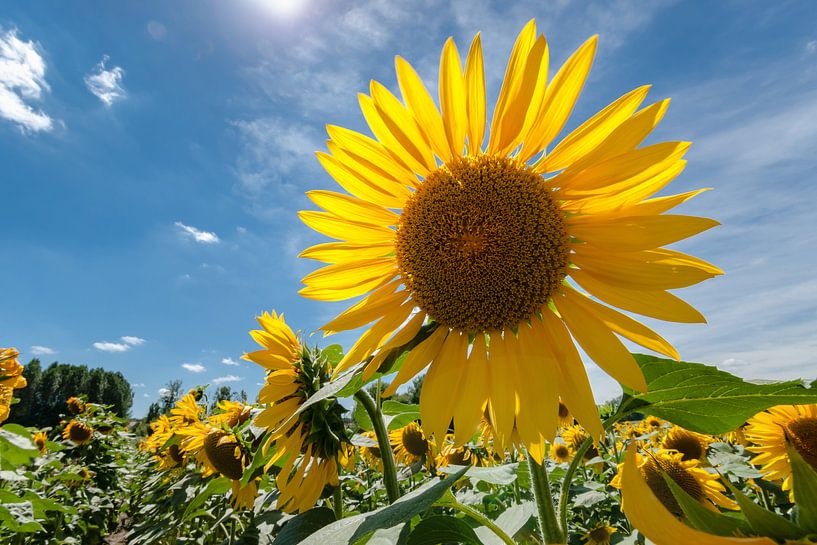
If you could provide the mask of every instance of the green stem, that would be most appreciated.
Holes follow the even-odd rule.
[[[570,486],[572,482],[572,478],[579,465],[583,461],[583,457],[592,444],[592,438],[588,437],[580,446],[574,454],[573,458],[566,472],[562,481],[559,502],[559,510],[561,523],[561,527],[566,530],[568,526],[567,520],[568,516],[567,504],[569,497]]]
[[[355,397],[361,404],[366,411],[372,423],[378,442],[382,463],[383,461],[383,478],[390,504],[395,502],[400,496],[399,484],[397,478],[396,467],[393,453],[384,421],[380,409],[375,403],[369,394],[363,389],[355,393]]]
[[[343,517],[342,490],[342,486],[340,483],[336,488],[333,493],[333,507],[336,520],[341,520]]]
[[[445,503],[445,507],[450,507],[465,514],[467,516],[478,522],[492,531],[505,543],[509,545],[515,545],[513,539],[509,536],[490,519],[477,510],[469,506],[463,504],[455,500]]]
[[[540,529],[545,544],[549,545],[553,544],[564,543],[563,533],[559,526],[557,519],[549,484],[548,476],[544,459],[542,465],[538,464],[528,453],[527,457],[531,478],[531,487],[537,504]]]

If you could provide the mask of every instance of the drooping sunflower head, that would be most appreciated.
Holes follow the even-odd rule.
[[[396,460],[406,465],[409,465],[418,461],[430,454],[430,444],[422,428],[416,422],[412,422],[407,425],[389,432],[389,437]]]
[[[240,402],[228,400],[223,400],[218,403],[217,408],[218,412],[208,417],[208,422],[215,426],[219,426],[223,424],[231,428],[244,423],[250,417],[252,408]]]
[[[600,523],[588,531],[583,537],[585,540],[585,545],[610,545],[612,535],[618,530],[615,528],[604,523]]]
[[[213,430],[205,437],[203,446],[204,451],[209,461],[216,470],[223,475],[233,480],[241,480],[243,475],[245,465],[248,461],[248,456],[234,435],[228,434],[219,430]]]
[[[41,454],[45,453],[46,449],[47,435],[45,431],[39,431],[33,435],[33,441],[35,445],[40,451]]]
[[[74,415],[83,413],[85,410],[85,404],[82,399],[72,396],[67,399],[66,403],[68,407],[69,412]]]
[[[794,405],[776,406],[754,416],[748,421],[744,432],[747,440],[754,445],[747,448],[756,455],[751,462],[762,467],[762,471],[767,472],[766,478],[773,480],[783,480],[783,490],[791,490],[791,468],[787,448],[787,439],[807,463],[817,470],[817,404],[810,405]]]
[[[708,440],[703,436],[675,425],[663,439],[661,443],[661,448],[667,450],[673,450],[682,453],[682,460],[705,460],[708,446]]]
[[[552,459],[558,463],[566,463],[571,461],[573,454],[573,450],[570,445],[560,442],[551,444],[549,454]]]
[[[476,36],[464,64],[452,39],[445,42],[440,63],[439,108],[411,65],[398,56],[395,68],[403,102],[377,81],[371,84],[370,95],[360,95],[360,108],[375,138],[330,125],[328,153],[318,153],[319,162],[346,192],[312,191],[307,195],[322,210],[299,213],[306,225],[338,241],[311,246],[300,255],[328,265],[304,277],[303,296],[332,302],[365,296],[322,328],[327,334],[372,325],[340,362],[337,372],[367,360],[363,376],[376,372],[392,350],[418,339],[385,395],[389,395],[431,363],[419,399],[423,426],[439,447],[453,418],[457,445],[464,444],[474,433],[487,406],[500,452],[518,441],[539,457],[557,429],[560,398],[594,438],[603,433],[587,377],[573,339],[610,375],[640,392],[647,387],[640,369],[617,335],[676,359],[677,351],[655,332],[612,307],[659,319],[681,322],[704,322],[701,314],[666,290],[692,285],[722,272],[716,266],[664,247],[718,224],[705,218],[663,214],[700,192],[651,198],[683,171],[688,142],[671,142],[640,146],[666,112],[666,99],[640,109],[649,87],[642,87],[625,94],[552,146],[568,119],[589,72],[596,49],[596,37],[587,40],[548,81],[548,45],[532,21],[523,28],[513,48],[489,129],[481,39]],[[460,400],[449,394],[453,391],[469,392]]]
[[[684,461],[682,452],[659,450],[652,452],[647,452],[637,457],[639,470],[643,478],[655,496],[669,512],[681,517],[684,513],[663,476],[665,474],[696,501],[711,509],[716,505],[729,509],[737,509],[736,503],[724,495],[725,487],[721,483],[717,474],[708,472],[699,466],[700,461],[696,459]],[[619,466],[619,471],[610,484],[615,487],[621,488],[623,464]]]
[[[75,445],[82,445],[87,443],[92,439],[94,431],[91,426],[83,422],[76,420],[71,420],[67,425],[63,431],[63,439],[69,441]]]

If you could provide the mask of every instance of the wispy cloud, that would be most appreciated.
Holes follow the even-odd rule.
[[[51,131],[55,125],[52,118],[41,110],[35,110],[27,102],[40,100],[44,92],[51,90],[45,78],[46,65],[38,44],[32,41],[23,41],[18,38],[18,32],[16,27],[4,32],[0,27],[0,116],[16,124],[25,132]]]
[[[152,20],[147,23],[146,28],[147,32],[151,37],[153,39],[157,41],[162,41],[166,38],[167,34],[167,27],[159,21]]]
[[[144,388],[147,386],[143,383],[131,383],[131,387],[136,388]]]
[[[135,347],[144,344],[147,340],[133,336],[124,336],[120,338],[122,342],[99,341],[92,344],[97,350],[105,352],[116,353],[126,352]]]
[[[231,382],[235,382],[243,380],[243,378],[235,375],[228,375],[222,376],[212,379],[212,383],[219,384]]]
[[[206,371],[206,367],[200,363],[184,363],[180,366],[188,371],[195,373],[201,373]]]
[[[93,94],[109,108],[114,102],[124,99],[127,95],[122,83],[125,73],[123,68],[119,66],[115,66],[109,69],[105,67],[109,58],[106,54],[94,68],[94,71],[86,75],[84,79],[87,88]]]
[[[192,239],[199,243],[206,244],[214,244],[220,242],[219,237],[213,232],[203,231],[191,226],[185,224],[178,220],[174,225],[179,228],[181,233],[186,236],[192,237]]]
[[[37,345],[32,345],[30,351],[34,356],[48,355],[52,355],[57,354],[57,351],[49,347],[45,346]]]
[[[236,366],[240,365],[239,362],[230,357],[226,357],[221,360],[221,363],[230,366]]]
[[[817,52],[817,40],[811,40],[806,43],[805,49],[809,54]]]

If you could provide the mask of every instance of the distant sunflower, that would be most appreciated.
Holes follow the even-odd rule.
[[[394,451],[396,460],[406,465],[412,464],[430,455],[430,444],[421,427],[414,422],[412,422],[407,425],[389,432],[390,442]]]
[[[640,423],[641,430],[644,434],[652,432],[661,430],[665,425],[665,421],[657,417],[653,416],[646,416]]]
[[[68,407],[69,412],[74,415],[80,414],[84,412],[86,407],[82,399],[72,396],[67,399],[66,403]]]
[[[342,416],[345,410],[334,398],[313,404],[296,414],[302,405],[331,379],[331,364],[316,350],[311,351],[302,345],[282,316],[273,312],[257,317],[262,329],[251,331],[251,337],[264,348],[247,354],[242,357],[267,369],[265,383],[259,393],[259,402],[267,405],[254,420],[254,426],[268,428],[271,432],[263,448],[267,449],[274,444],[275,452],[268,463],[268,467],[280,460],[285,463],[275,479],[280,493],[276,507],[290,513],[302,512],[312,508],[327,486],[339,487],[338,468],[353,461],[351,444],[347,441]]]
[[[559,396],[595,438],[603,432],[587,376],[573,340],[612,377],[635,390],[644,391],[647,384],[636,362],[617,335],[676,359],[679,353],[657,333],[610,306],[659,319],[680,322],[704,322],[704,316],[667,290],[689,286],[723,273],[715,265],[664,247],[719,225],[711,219],[664,213],[702,191],[650,199],[683,171],[689,142],[667,142],[638,147],[665,114],[667,99],[639,110],[649,87],[632,90],[599,112],[546,152],[567,121],[587,77],[596,51],[596,36],[584,43],[548,83],[548,45],[531,20],[516,39],[486,140],[486,94],[480,35],[473,40],[464,68],[453,39],[447,40],[442,53],[439,82],[441,112],[410,63],[397,56],[396,67],[403,103],[381,83],[371,82],[370,95],[358,95],[362,112],[376,139],[337,126],[329,126],[328,153],[318,153],[319,162],[346,192],[310,191],[307,196],[324,211],[302,211],[299,216],[310,228],[339,241],[315,245],[300,256],[330,264],[304,277],[303,296],[333,302],[366,295],[322,328],[327,333],[356,329],[374,323],[346,354],[336,373],[371,357],[363,376],[374,374],[391,350],[412,340],[428,321],[430,335],[412,350],[384,395],[390,395],[430,363],[420,397],[422,423],[440,444],[453,417],[458,445],[475,432],[487,403],[500,451],[513,443],[514,426],[522,443],[540,458],[556,430]]]
[[[617,529],[606,524],[599,524],[587,532],[583,537],[585,540],[585,545],[609,545],[613,534],[617,531]]]
[[[40,451],[41,454],[45,453],[46,449],[47,435],[45,431],[40,431],[35,433],[33,437],[33,441],[36,446]]]
[[[771,408],[754,416],[748,421],[744,431],[746,439],[753,444],[747,449],[757,455],[752,459],[753,464],[762,466],[767,478],[773,480],[782,480],[782,490],[792,490],[791,469],[787,449],[787,436],[790,443],[807,463],[817,471],[817,404],[810,405],[782,405]]]
[[[27,385],[27,379],[23,376],[24,366],[18,362],[19,352],[13,348],[0,348],[0,424],[8,418],[13,397],[13,390],[23,388]]]
[[[65,428],[62,435],[64,440],[69,441],[75,445],[82,445],[87,443],[92,439],[94,431],[91,426],[77,420],[71,420]]]
[[[377,469],[382,472],[383,468],[381,452],[377,443],[377,438],[375,433],[371,431],[367,431],[360,434],[372,443],[371,445],[358,447],[360,455],[364,462],[369,466]]]
[[[569,444],[563,443],[553,443],[550,447],[549,455],[552,459],[558,463],[566,463],[571,461],[573,455],[573,451]]]
[[[207,419],[209,423],[215,426],[219,426],[223,424],[231,428],[242,424],[248,420],[251,414],[252,407],[236,401],[226,400],[221,400],[217,406],[217,412],[209,416]]]
[[[558,423],[561,427],[572,425],[574,422],[573,418],[568,408],[564,403],[560,401],[558,407]]]
[[[677,426],[673,426],[661,442],[661,448],[668,450],[673,450],[681,453],[684,461],[695,459],[703,461],[706,459],[706,454],[708,446],[708,442],[705,436],[696,433]]]
[[[645,481],[655,495],[669,512],[681,517],[684,513],[661,474],[666,474],[688,494],[694,499],[711,510],[716,510],[716,505],[728,509],[737,509],[736,503],[724,495],[725,488],[720,482],[718,474],[708,472],[699,466],[699,460],[692,460],[684,461],[681,452],[659,450],[637,455],[637,465]],[[621,488],[624,465],[620,463],[618,473],[611,482],[611,486]]]
[[[176,402],[174,408],[171,408],[169,420],[174,427],[178,428],[192,424],[200,421],[206,409],[202,406],[198,404],[198,398],[194,390],[192,390]]]

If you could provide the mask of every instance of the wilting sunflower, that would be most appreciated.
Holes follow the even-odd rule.
[[[85,410],[85,404],[82,399],[72,396],[67,399],[66,403],[68,407],[69,412],[74,415],[83,413]]]
[[[259,392],[259,402],[268,406],[254,419],[255,426],[268,428],[271,432],[263,448],[267,449],[274,445],[275,451],[266,468],[281,460],[285,461],[276,479],[280,494],[276,507],[290,513],[303,512],[313,507],[326,486],[339,487],[338,468],[353,461],[351,444],[347,442],[342,416],[345,409],[334,399],[328,399],[310,406],[296,414],[302,405],[330,380],[331,364],[316,350],[311,351],[302,345],[283,317],[274,312],[257,317],[262,329],[249,332],[264,349],[243,355],[243,358],[258,364],[267,369],[265,384]]]
[[[27,381],[22,375],[24,368],[17,360],[19,353],[15,348],[2,348],[0,351],[0,424],[8,418],[13,395],[13,390],[23,388],[27,385]]]
[[[752,459],[753,464],[761,466],[768,479],[783,481],[782,490],[792,490],[791,468],[787,451],[787,436],[790,443],[810,466],[817,471],[817,404],[810,405],[782,405],[771,408],[754,416],[748,421],[744,431],[747,440],[755,445],[747,448],[757,455]]]
[[[397,461],[407,465],[412,464],[430,455],[430,444],[425,434],[420,426],[416,422],[412,422],[407,425],[389,432],[389,439]]]
[[[570,445],[563,443],[553,443],[550,447],[549,455],[552,459],[558,463],[566,463],[571,461],[573,455],[573,451]]]
[[[701,314],[667,290],[688,286],[722,273],[716,266],[664,247],[718,225],[708,218],[662,214],[702,191],[650,199],[683,171],[688,142],[668,142],[638,147],[663,116],[669,100],[662,100],[639,110],[649,87],[634,89],[600,111],[546,152],[566,123],[589,72],[596,49],[596,36],[584,43],[548,83],[548,45],[531,20],[516,39],[486,140],[486,95],[480,36],[475,37],[464,66],[452,38],[443,47],[439,81],[441,112],[410,63],[397,56],[397,76],[403,103],[381,83],[371,82],[370,95],[359,95],[361,109],[375,138],[329,125],[328,153],[318,153],[319,162],[348,194],[314,190],[307,194],[322,211],[301,211],[301,219],[314,230],[339,241],[312,246],[300,255],[330,264],[306,276],[301,294],[314,300],[337,301],[367,295],[322,328],[327,333],[356,329],[374,322],[345,356],[336,373],[370,357],[363,375],[374,373],[392,349],[408,343],[427,322],[434,331],[412,350],[385,394],[389,395],[431,363],[419,398],[425,431],[441,442],[453,417],[458,445],[473,435],[487,403],[499,448],[511,444],[514,425],[522,442],[541,457],[545,441],[556,433],[559,396],[595,438],[603,432],[585,370],[571,337],[608,373],[624,385],[643,392],[647,386],[640,369],[617,335],[676,359],[677,351],[658,334],[608,305],[650,317],[679,322],[704,322]]]
[[[674,426],[661,441],[661,448],[667,450],[673,450],[681,453],[684,461],[695,459],[703,461],[706,459],[706,454],[708,446],[708,442],[705,436],[696,433],[677,426]]]
[[[82,445],[87,443],[92,439],[94,431],[91,426],[77,420],[71,420],[65,428],[62,435],[64,440],[69,441],[75,445]]]
[[[606,524],[600,523],[586,533],[583,537],[585,540],[585,545],[609,545],[613,534],[617,531],[617,529]]]
[[[736,503],[724,495],[725,487],[721,484],[719,475],[711,473],[700,467],[698,460],[683,461],[681,452],[659,450],[636,455],[637,465],[644,480],[655,495],[668,511],[678,516],[684,515],[682,510],[662,475],[666,474],[688,494],[703,505],[712,510],[716,510],[716,505],[729,509],[737,509]],[[625,470],[625,464],[620,464],[618,473],[611,482],[611,486],[622,488],[622,475]]]
[[[39,450],[41,454],[45,453],[46,449],[47,435],[45,431],[39,431],[33,435],[32,439],[34,443]]]

